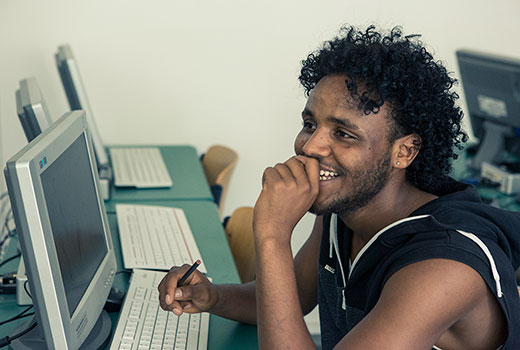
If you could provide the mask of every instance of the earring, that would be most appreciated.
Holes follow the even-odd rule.
[[[398,161],[396,163],[397,166],[400,166],[401,163]]]

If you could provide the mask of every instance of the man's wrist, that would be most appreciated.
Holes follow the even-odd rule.
[[[208,308],[207,312],[214,313],[218,313],[218,310],[222,308],[222,301],[224,300],[221,285],[213,285],[214,291],[213,296],[214,294],[215,298],[214,302],[211,307]]]
[[[290,235],[288,240],[278,237],[274,237],[272,236],[270,237],[257,238],[255,241],[255,249],[257,255],[261,254],[265,252],[271,253],[270,252],[288,249],[291,249],[290,240]]]
[[[264,246],[279,246],[281,247],[286,246],[290,246],[290,242],[292,234],[292,229],[281,225],[275,225],[271,224],[262,226],[260,225],[253,227],[254,231],[255,247],[256,250],[260,249]]]

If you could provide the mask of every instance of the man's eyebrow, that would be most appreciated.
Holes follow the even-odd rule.
[[[345,118],[340,118],[333,116],[327,116],[326,120],[327,122],[341,125],[352,130],[359,130],[359,127],[351,122],[351,121]],[[306,108],[302,111],[302,117],[307,116],[314,118],[314,115],[312,111]]]
[[[359,130],[359,127],[351,122],[347,119],[344,119],[332,116],[327,116],[326,121],[332,123],[338,124],[343,126],[352,130]]]
[[[311,110],[310,110],[306,108],[305,107],[301,114],[303,116],[301,117],[306,116],[314,117],[314,115]]]

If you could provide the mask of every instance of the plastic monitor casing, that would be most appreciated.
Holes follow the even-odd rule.
[[[86,92],[79,70],[76,60],[69,45],[63,45],[58,47],[58,51],[55,55],[56,63],[65,92],[70,106],[71,110],[85,110],[87,119],[92,137],[93,144],[97,160],[98,167],[106,167],[110,163],[93,116],[92,110],[88,101]]]
[[[87,337],[99,318],[112,285],[116,269],[116,261],[107,218],[99,190],[97,170],[88,133],[86,117],[84,111],[73,111],[66,114],[32,142],[26,146],[8,161],[4,170],[14,216],[33,300],[38,326],[48,349],[78,349]],[[41,179],[41,175],[78,137],[84,137],[87,145],[90,172],[93,177],[97,209],[101,219],[107,251],[81,298],[72,316],[70,314],[59,264]]]
[[[520,60],[465,49],[461,49],[456,52],[460,73],[473,133],[480,139],[481,147],[474,158],[472,167],[480,169],[482,162],[500,163],[505,150],[515,154],[519,141],[517,136],[520,126]]]
[[[32,77],[20,80],[19,88],[16,92],[17,112],[24,131],[29,142],[50,126],[53,123],[45,101],[42,95],[36,79]]]

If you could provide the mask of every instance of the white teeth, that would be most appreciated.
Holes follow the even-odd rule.
[[[325,178],[332,177],[330,178],[338,176],[338,174],[334,172],[325,170],[320,170],[320,178],[323,177]]]
[[[319,179],[322,181],[327,180],[331,180],[337,176],[339,176],[337,173],[321,170]]]

